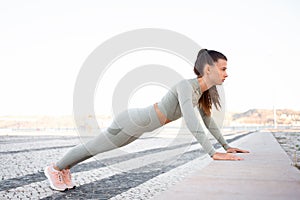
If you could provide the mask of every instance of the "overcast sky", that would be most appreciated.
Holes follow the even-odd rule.
[[[0,115],[32,115],[41,114],[58,115],[73,114],[73,95],[75,82],[83,63],[93,50],[107,40],[114,36],[124,32],[140,28],[158,28],[172,30],[187,36],[203,47],[220,51],[228,57],[228,72],[229,76],[224,85],[226,97],[226,110],[231,111],[245,111],[252,108],[286,108],[300,110],[299,74],[300,30],[300,4],[298,0],[266,1],[251,0],[247,1],[230,0],[226,1],[216,0],[209,1],[195,0],[178,1],[174,0],[130,1],[52,1],[0,1],[0,88],[1,94]],[[123,64],[134,66],[150,63],[145,58],[152,58],[156,64],[171,63],[184,64],[176,58],[156,52],[141,52],[121,59],[112,67],[117,68]],[[118,77],[122,78],[122,74],[113,77],[108,71],[106,82],[97,86],[107,93],[99,95],[96,91],[95,98],[95,104],[96,114],[102,114],[109,113],[110,109],[111,95]],[[132,97],[132,106],[142,106],[159,100],[167,90],[158,86],[140,88]],[[183,75],[187,78],[193,77],[192,72]]]

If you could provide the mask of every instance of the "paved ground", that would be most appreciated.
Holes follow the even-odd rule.
[[[1,174],[0,189],[0,199],[148,199],[159,194],[168,189],[181,180],[190,173],[203,168],[209,164],[211,160],[201,149],[199,144],[190,136],[175,140],[169,137],[156,137],[146,136],[120,149],[106,153],[100,155],[102,157],[92,158],[72,168],[73,175],[78,188],[65,192],[59,192],[51,190],[43,173],[43,168],[50,163],[55,161],[59,158],[71,147],[80,142],[79,137],[65,136],[0,136],[0,155],[1,163],[0,170]],[[231,142],[248,134],[230,134],[225,137]],[[215,144],[216,149],[220,147]]]
[[[250,200],[267,200],[300,200],[300,171],[295,167],[291,165],[291,161],[286,153],[280,146],[274,137],[270,132],[256,132],[234,142],[234,145],[249,149],[252,153],[240,155],[246,159],[240,162],[221,161],[217,162],[211,162],[208,166],[201,170],[197,170],[191,174],[185,179],[166,191],[158,195],[156,199],[162,200],[169,199],[176,200],[187,199],[191,200],[206,199],[214,200],[215,199],[229,200],[233,199]]]

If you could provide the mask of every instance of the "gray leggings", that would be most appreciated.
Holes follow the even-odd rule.
[[[114,120],[108,129],[99,133],[96,137],[90,140],[84,144],[80,144],[70,149],[56,164],[56,165],[60,170],[73,167],[75,165],[97,154],[117,148],[128,144],[132,142],[146,132],[150,132],[162,126],[158,118],[153,105],[143,108],[129,109],[120,113]]]

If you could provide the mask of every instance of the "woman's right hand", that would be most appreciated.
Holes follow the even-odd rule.
[[[211,157],[215,160],[244,160],[243,158],[233,155],[235,154],[229,153],[221,153],[217,152]]]

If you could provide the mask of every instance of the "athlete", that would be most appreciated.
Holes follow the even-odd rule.
[[[198,78],[186,79],[181,81],[171,88],[161,100],[153,105],[143,108],[129,109],[120,113],[106,130],[102,131],[94,138],[84,144],[80,144],[72,148],[57,162],[46,167],[44,172],[49,180],[51,189],[62,191],[76,187],[71,178],[70,168],[79,163],[97,154],[111,150],[128,144],[140,137],[143,133],[152,131],[170,122],[183,117],[189,130],[201,145],[205,152],[209,154],[214,160],[242,160],[242,158],[233,154],[236,153],[249,153],[249,151],[236,148],[230,147],[222,135],[218,127],[211,116],[212,103],[218,109],[220,109],[219,95],[216,86],[222,84],[228,76],[226,71],[227,67],[227,60],[226,56],[219,52],[213,50],[201,49],[198,54],[194,67],[194,71]],[[210,132],[222,146],[226,151],[226,153],[216,152],[205,133],[194,111],[194,107],[197,107],[205,125]]]

